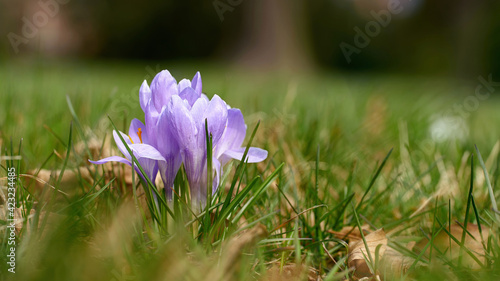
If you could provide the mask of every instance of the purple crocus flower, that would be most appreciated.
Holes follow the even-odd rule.
[[[145,171],[147,177],[153,181],[159,171],[164,183],[167,198],[171,200],[173,183],[181,164],[184,163],[190,187],[193,205],[203,206],[206,202],[207,172],[207,155],[205,125],[207,119],[208,130],[212,137],[212,160],[213,174],[212,192],[216,192],[222,173],[222,167],[232,159],[242,160],[245,149],[242,145],[246,134],[246,126],[240,109],[230,108],[217,94],[210,100],[202,91],[202,83],[200,73],[196,73],[192,80],[183,79],[178,83],[168,71],[164,70],[156,75],[150,86],[145,80],[140,89],[140,105],[145,114],[145,125],[137,119],[132,120],[128,136],[122,133],[122,135]],[[126,158],[114,156],[97,161],[90,161],[96,164],[101,164],[111,161],[118,161],[132,166],[131,157],[115,131],[113,135],[120,150]],[[251,163],[260,162],[267,158],[267,151],[257,148],[251,147],[245,160]]]
[[[240,109],[234,108],[230,108],[228,112],[227,124],[223,134],[217,145],[214,149],[214,155],[220,162],[223,167],[230,159],[242,160],[246,147],[242,147],[242,145],[246,135],[246,131],[247,127]],[[250,147],[245,160],[249,163],[255,163],[263,161],[267,158],[268,152],[262,149],[254,147]]]
[[[184,79],[177,83],[175,79],[168,70],[164,70],[157,74],[151,83],[151,87],[148,86],[147,81],[143,82],[139,94],[141,107],[145,114],[146,128],[146,134],[151,141],[151,145],[156,147],[166,161],[159,163],[159,169],[165,188],[165,192],[168,199],[171,199],[174,180],[182,162],[179,146],[177,141],[174,137],[171,128],[165,117],[167,105],[172,96],[178,96],[188,101],[192,102],[201,96],[206,96],[201,93],[202,83],[200,74],[197,72],[191,81]]]
[[[245,148],[241,148],[246,132],[246,127],[240,109],[229,109],[226,103],[216,94],[210,101],[204,96],[200,96],[195,100],[184,99],[180,96],[172,96],[165,115],[161,118],[165,119],[178,143],[186,170],[187,177],[190,185],[192,200],[194,204],[204,205],[206,200],[207,172],[207,155],[205,125],[207,119],[208,130],[212,137],[212,162],[214,178],[212,192],[216,192],[222,172],[221,167],[231,159],[241,160]],[[261,162],[267,157],[267,151],[257,148],[250,148],[248,155],[247,162]]]
[[[137,165],[132,165],[132,158],[127,149],[121,140],[116,131],[113,131],[113,136],[116,144],[121,152],[125,157],[113,156],[96,161],[88,160],[92,163],[97,164],[103,164],[109,162],[120,162],[135,168],[136,171],[144,181],[146,176],[154,183],[157,174],[160,167],[164,165],[166,161],[157,149],[149,144],[149,138],[142,133],[146,130],[144,123],[137,119],[133,119],[129,129],[129,135],[119,132],[127,144],[146,174],[147,175],[143,175]]]

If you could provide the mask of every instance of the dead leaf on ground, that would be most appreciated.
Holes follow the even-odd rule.
[[[354,273],[353,277],[357,279],[370,278],[377,280],[383,280],[392,277],[397,277],[406,272],[415,261],[412,257],[407,256],[396,250],[388,246],[388,240],[386,234],[383,229],[379,229],[365,236],[366,246],[362,239],[360,239],[353,241],[349,244],[349,252],[348,261],[349,267],[354,269]],[[423,264],[419,262],[416,266],[422,266]],[[372,261],[369,260],[371,255]]]
[[[461,254],[462,257],[462,265],[475,269],[481,268],[481,266],[456,242],[443,230],[434,238],[433,243],[434,247],[432,250],[433,256],[437,255],[438,251],[444,254],[444,256],[457,263]],[[471,252],[483,265],[486,263],[485,250],[483,243],[487,243],[490,233],[490,229],[485,226],[481,226],[482,230],[482,237],[479,231],[479,227],[475,224],[469,223],[467,226],[467,230],[465,238],[464,247],[471,251]],[[457,224],[453,224],[449,230],[452,236],[460,243],[462,239],[463,227]],[[429,239],[425,238],[416,244],[413,250],[418,253],[422,251],[428,243]],[[427,258],[430,253],[430,246],[427,246],[426,252]]]
[[[358,278],[369,277],[373,276],[375,272],[370,269],[369,263],[376,263],[384,254],[387,248],[387,239],[385,233],[383,229],[379,229],[365,236],[366,246],[362,239],[358,239],[353,241],[349,243],[348,264],[350,268],[354,268],[354,276]],[[370,262],[370,257],[373,259]],[[375,267],[375,264],[371,265]]]
[[[334,234],[337,239],[345,240],[354,241],[361,239],[361,235],[359,229],[359,227],[355,226],[345,226],[339,231],[328,230],[329,233]],[[362,229],[365,236],[366,235],[373,231],[369,225],[366,224],[361,226]]]
[[[406,273],[413,264],[415,260],[414,258],[407,256],[396,250],[388,246],[381,260],[380,266],[380,270],[382,274],[382,279],[387,279],[391,280],[391,279],[400,277],[402,274]],[[423,262],[419,262],[414,266],[419,267],[424,266]],[[391,278],[386,278],[390,276]]]

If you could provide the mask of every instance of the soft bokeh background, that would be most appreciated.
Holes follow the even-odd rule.
[[[393,0],[323,0],[315,1],[293,0],[257,0],[165,1],[161,0],[127,1],[110,0],[106,1],[60,0],[0,0],[1,59],[6,59],[27,57],[36,58],[147,60],[213,60],[260,67],[278,67],[297,70],[322,68],[327,70],[389,72],[420,74],[433,74],[472,79],[483,73],[499,74],[500,70],[500,59],[498,52],[500,45],[500,17],[500,2],[492,0],[460,1]],[[339,46],[343,41],[354,46],[355,27],[365,30],[366,24],[374,19],[372,12],[388,11],[388,5],[397,5],[403,11],[392,15],[386,26],[381,28],[361,52],[352,56],[352,63],[347,62]],[[20,44],[16,53],[7,37],[10,32],[23,36],[24,18],[40,26],[33,36],[28,32],[24,36],[29,40]],[[41,10],[46,7],[47,20],[42,16],[33,18]],[[58,3],[56,9],[49,3]]]

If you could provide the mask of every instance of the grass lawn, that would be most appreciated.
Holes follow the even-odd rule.
[[[7,208],[8,167],[15,167],[19,178],[16,191],[19,223],[16,227],[16,274],[8,273],[10,223],[4,214],[0,214],[0,280],[308,280],[356,280],[366,276],[388,280],[500,280],[499,217],[491,206],[499,194],[497,186],[500,171],[500,112],[500,95],[474,96],[480,80],[462,81],[402,75],[323,73],[300,75],[277,73],[256,73],[208,63],[105,62],[69,62],[59,63],[18,61],[0,64],[0,147],[4,156],[20,154],[23,160],[1,160],[2,208]],[[138,89],[144,79],[150,83],[155,73],[168,68],[176,79],[191,78],[198,69],[203,77],[203,91],[210,97],[217,93],[231,106],[241,109],[248,127],[246,145],[255,127],[260,124],[251,145],[266,149],[270,154],[263,163],[242,165],[236,160],[225,167],[225,177],[211,203],[209,212],[190,211],[185,175],[182,171],[175,180],[178,196],[155,211],[151,206],[152,190],[141,188],[135,175],[130,175],[124,165],[94,166],[87,161],[105,154],[120,155],[110,137],[113,128],[110,118],[119,130],[127,131],[131,118],[145,119],[139,104]]]

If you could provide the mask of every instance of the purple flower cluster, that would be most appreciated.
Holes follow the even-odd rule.
[[[171,199],[174,179],[183,162],[190,187],[193,204],[204,204],[206,200],[207,172],[207,155],[205,125],[207,119],[208,131],[212,136],[212,151],[213,183],[212,192],[216,191],[223,171],[222,167],[231,159],[241,160],[245,149],[242,145],[246,134],[246,127],[242,113],[239,109],[229,107],[218,95],[214,95],[210,101],[202,91],[202,83],[200,73],[196,73],[192,81],[184,79],[178,83],[172,75],[166,69],[155,76],[150,86],[144,80],[139,93],[141,107],[145,114],[145,125],[137,119],[132,120],[128,135],[120,132],[146,174],[142,175],[137,167],[132,164],[132,158],[115,130],[112,135],[119,149],[125,157],[112,156],[98,161],[89,161],[95,164],[101,164],[111,161],[121,162],[134,167],[141,177],[148,177],[153,183],[158,171],[163,181],[167,198]],[[251,147],[248,152],[246,161],[250,163],[260,162],[267,158],[267,150]]]

